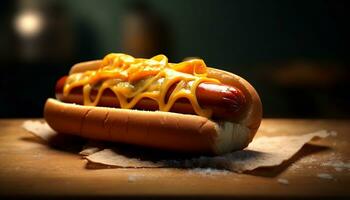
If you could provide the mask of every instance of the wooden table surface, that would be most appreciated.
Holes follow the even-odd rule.
[[[311,198],[326,197],[350,197],[350,171],[349,166],[329,166],[329,164],[342,162],[349,163],[350,159],[350,120],[300,120],[278,119],[264,119],[257,136],[266,135],[270,136],[277,135],[298,135],[322,129],[335,131],[330,137],[313,143],[315,145],[307,145],[293,158],[279,167],[259,169],[247,174],[240,174],[223,171],[217,171],[209,172],[205,170],[173,169],[164,168],[160,169],[86,169],[86,161],[78,155],[50,148],[21,127],[24,119],[0,119],[0,196],[13,197],[98,197],[113,197],[117,196],[128,197],[150,196],[155,197],[170,197],[174,196],[189,197],[199,196],[204,197],[230,197],[247,198],[251,197],[266,198],[278,197],[293,198],[307,197]]]

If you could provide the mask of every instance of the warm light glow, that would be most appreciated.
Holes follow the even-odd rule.
[[[15,27],[19,34],[20,34],[25,37],[31,37],[35,36],[39,33],[42,28],[43,22],[43,20],[41,16],[38,12],[32,11],[26,11],[24,12],[19,14],[16,19],[15,22]]]

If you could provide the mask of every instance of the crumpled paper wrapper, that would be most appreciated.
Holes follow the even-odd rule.
[[[322,130],[311,133],[298,136],[279,136],[269,137],[263,136],[255,138],[246,149],[219,156],[210,156],[181,155],[168,152],[161,152],[156,150],[152,150],[140,147],[135,147],[130,145],[93,141],[85,140],[80,138],[78,143],[73,136],[58,134],[48,126],[45,122],[35,121],[27,121],[22,125],[25,129],[44,140],[50,145],[61,147],[69,145],[80,145],[84,144],[79,154],[81,155],[91,163],[98,164],[104,166],[128,168],[151,168],[162,167],[195,168],[213,168],[224,169],[236,172],[250,171],[262,167],[270,167],[277,166],[289,159],[294,155],[308,142],[317,137],[322,138],[329,136],[329,132]]]

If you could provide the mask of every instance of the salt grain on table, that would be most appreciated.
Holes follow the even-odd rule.
[[[336,161],[331,161],[321,164],[323,166],[329,166],[334,168],[334,170],[339,171],[344,171],[342,170],[348,169],[349,171],[350,167],[350,162]]]
[[[343,168],[336,167],[335,170],[339,172],[343,171]]]
[[[279,183],[284,185],[288,185],[289,183],[289,181],[288,180],[283,178],[280,178],[276,181]]]
[[[317,177],[324,179],[333,179],[333,176],[330,174],[324,173],[321,173],[317,174]]]
[[[335,131],[330,131],[330,135],[334,137],[337,136],[338,133]]]
[[[218,175],[225,175],[230,173],[229,171],[225,170],[216,169],[208,168],[195,168],[188,171],[190,172],[188,173],[193,174],[198,174],[203,176]]]
[[[128,182],[134,182],[140,179],[142,177],[138,175],[129,175],[128,178]]]

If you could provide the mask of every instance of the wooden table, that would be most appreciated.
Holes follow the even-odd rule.
[[[309,145],[305,146],[295,157],[281,166],[269,169],[260,169],[247,174],[240,174],[228,172],[208,172],[200,170],[172,169],[97,169],[93,170],[85,168],[86,162],[78,155],[53,149],[49,147],[20,127],[24,120],[20,119],[7,120],[3,118],[0,122],[0,197],[77,197],[81,198],[92,197],[137,197],[141,196],[164,197],[176,196],[187,197],[199,196],[206,197],[230,197],[247,198],[252,197],[265,198],[280,197],[293,198],[308,197],[312,198],[325,197],[350,197],[350,169],[331,166],[327,166],[327,164],[341,161],[349,163],[350,159],[350,120],[299,120],[277,119],[265,119],[257,135],[275,135],[302,134],[321,129],[326,129],[336,131],[330,137],[314,143],[319,146]]]

